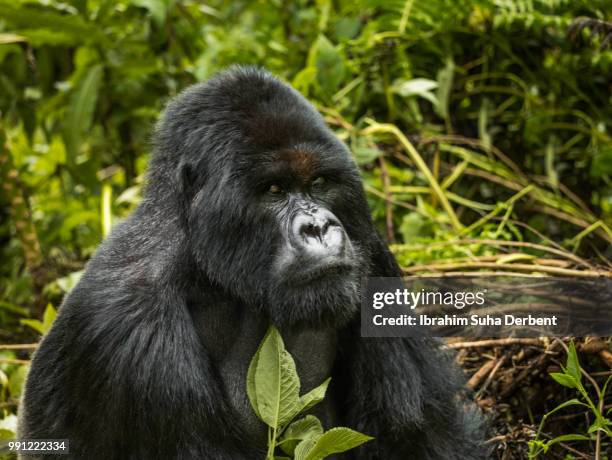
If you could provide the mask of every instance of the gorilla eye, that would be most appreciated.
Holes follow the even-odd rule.
[[[312,183],[312,185],[316,186],[320,186],[325,184],[326,182],[325,178],[321,176],[316,177]]]
[[[268,189],[268,192],[275,195],[283,193],[283,190],[281,186],[277,184],[274,183],[270,185]]]

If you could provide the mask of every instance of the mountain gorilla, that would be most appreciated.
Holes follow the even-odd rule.
[[[63,302],[57,320],[33,357],[21,410],[20,437],[32,439],[69,439],[73,459],[256,459],[265,457],[267,432],[250,407],[246,393],[246,374],[249,363],[271,322],[279,328],[296,362],[305,392],[332,376],[327,398],[314,410],[326,427],[345,425],[373,436],[377,439],[339,457],[364,459],[481,459],[483,441],[479,416],[456,398],[462,384],[455,368],[432,340],[361,339],[359,323],[359,285],[362,276],[400,276],[400,269],[371,221],[358,170],[346,146],[333,135],[315,109],[297,92],[265,72],[254,68],[234,68],[183,92],[169,104],[156,131],[156,149],[151,161],[144,200],[127,220],[116,227],[91,260],[81,280]]]

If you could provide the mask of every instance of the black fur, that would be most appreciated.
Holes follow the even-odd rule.
[[[358,318],[358,286],[360,276],[400,276],[396,262],[372,224],[357,169],[346,147],[336,139],[315,110],[303,97],[265,72],[251,68],[235,68],[183,92],[168,107],[156,131],[156,151],[151,161],[145,198],[132,215],[115,229],[90,261],[81,280],[65,300],[54,325],[35,354],[25,390],[20,419],[20,437],[44,439],[69,438],[72,459],[247,459],[264,458],[266,430],[253,414],[246,397],[245,378],[249,362],[271,321],[280,327],[290,352],[294,355],[305,393],[332,374],[332,383],[326,400],[316,411],[326,426],[345,425],[375,436],[376,440],[340,457],[364,459],[483,459],[483,441],[480,417],[456,398],[463,383],[455,367],[432,340],[361,339]],[[276,168],[279,151],[307,152],[299,173],[325,174],[328,181],[321,191],[308,190],[308,199],[329,210],[338,218],[351,243],[350,269],[302,281],[298,269],[283,269],[280,259],[293,256],[286,243],[287,223],[300,204],[291,197],[282,202],[265,194],[266,180],[260,173]]]

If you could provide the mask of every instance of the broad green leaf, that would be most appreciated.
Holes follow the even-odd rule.
[[[317,438],[315,443],[308,450],[303,460],[319,460],[336,453],[340,453],[356,447],[374,438],[345,427],[337,427],[329,430]],[[296,447],[296,460],[298,459],[297,454],[298,449]]]
[[[295,77],[292,82],[292,84],[295,88],[306,96],[310,95],[310,90],[316,80],[317,76],[317,68],[314,66],[308,66],[299,72]]]
[[[261,348],[258,352],[257,364],[255,368],[254,383],[258,410],[256,411],[262,420],[271,427],[278,427],[288,422],[296,415],[300,408],[299,392],[300,384],[293,358],[285,349],[281,336],[276,328],[271,327],[264,340]]]
[[[344,78],[345,70],[344,59],[341,52],[323,35],[320,35],[310,50],[308,61],[309,67],[315,67],[317,72],[317,82],[325,97],[330,97],[337,92],[339,86]]]
[[[314,435],[303,440],[299,443],[295,449],[294,454],[294,460],[307,460],[309,452],[313,449],[317,440],[322,436],[320,435]]]
[[[355,160],[358,165],[362,165],[370,163],[382,155],[383,153],[372,140],[364,137],[355,137],[351,143],[351,149],[354,155]]]
[[[252,407],[257,416],[261,419],[257,399],[257,394],[255,382],[255,373],[258,366],[261,350],[267,337],[271,334],[271,329],[269,329],[263,339],[260,343],[256,352],[251,360],[247,373],[247,394]]]
[[[423,230],[426,224],[425,218],[420,214],[416,212],[407,212],[403,217],[399,230],[405,242],[412,242],[416,238],[424,234]]]
[[[312,415],[308,415],[303,418],[291,423],[284,432],[279,445],[284,452],[290,455],[294,455],[295,450],[298,444],[303,440],[309,437],[316,436],[323,434],[323,428],[318,418]]]
[[[15,371],[11,373],[8,383],[8,387],[12,398],[18,399],[22,392],[24,383],[29,369],[29,365],[20,365]]]
[[[328,378],[321,384],[309,392],[304,395],[300,398],[301,410],[299,411],[305,411],[311,408],[323,400],[325,396],[328,386],[332,378]]]
[[[359,146],[352,149],[355,157],[355,161],[356,161],[358,165],[362,165],[370,163],[382,155],[382,152],[378,148],[374,147],[363,146]]]
[[[566,373],[570,375],[578,382],[580,382],[582,377],[578,358],[575,346],[572,340],[569,345],[566,366]]]
[[[69,105],[65,116],[63,129],[69,164],[75,164],[80,147],[82,138],[90,129],[92,124],[94,111],[103,74],[103,66],[99,64],[91,67],[74,89],[70,98]]]
[[[570,375],[562,373],[550,373],[551,377],[558,383],[566,387],[571,388],[577,388],[577,383],[575,379]]]

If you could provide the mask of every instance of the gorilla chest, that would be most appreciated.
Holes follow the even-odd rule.
[[[228,308],[204,310],[195,318],[201,339],[212,360],[220,381],[215,383],[221,385],[234,419],[248,438],[252,439],[255,444],[264,447],[267,439],[266,425],[255,416],[246,392],[246,376],[250,362],[267,330],[269,322],[244,308],[234,308],[226,306]],[[320,384],[331,375],[336,353],[336,331],[332,329],[280,328],[287,349],[294,358],[301,383],[301,394],[306,393]],[[337,423],[336,408],[329,393],[325,400],[313,409],[313,413],[321,418],[324,426],[330,427]]]

